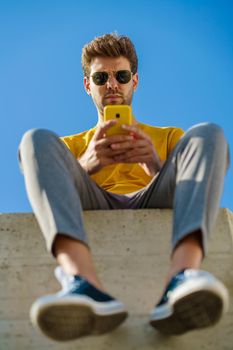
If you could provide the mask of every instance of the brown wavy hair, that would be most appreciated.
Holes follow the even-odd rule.
[[[135,48],[131,40],[126,36],[122,36],[115,33],[107,34],[95,38],[89,43],[84,46],[82,50],[82,67],[84,75],[89,79],[90,73],[90,67],[92,60],[96,57],[115,57],[124,56],[129,60],[131,68],[132,73],[135,74],[138,69],[138,60]]]

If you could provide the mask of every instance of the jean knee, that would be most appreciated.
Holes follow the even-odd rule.
[[[222,128],[222,126],[221,128],[218,124],[212,123],[204,123],[202,127],[203,128],[203,132],[208,135],[218,136],[218,135],[225,138],[224,136],[224,132]]]
[[[59,138],[56,134],[49,130],[45,129],[31,129],[24,133],[19,148],[19,149],[21,153],[25,148],[29,148],[33,149],[39,147],[44,147],[49,144],[51,140],[54,140],[54,138]]]
[[[20,145],[25,144],[43,141],[52,137],[56,136],[54,133],[49,130],[45,129],[31,129],[27,131],[26,131],[23,136]]]
[[[40,154],[47,153],[48,149],[50,149],[51,141],[55,139],[58,139],[57,135],[50,131],[45,129],[31,129],[27,131],[26,131],[23,136],[20,143],[18,150],[18,158],[21,170],[22,170],[24,161],[35,157],[37,155],[35,154]]]
[[[222,127],[214,123],[203,123],[195,125],[189,129],[188,130],[185,135],[188,137],[200,137],[209,142],[212,140],[213,142],[217,142],[219,141],[227,143]]]

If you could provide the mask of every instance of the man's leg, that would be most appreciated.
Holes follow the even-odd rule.
[[[80,241],[67,237],[69,236],[59,234],[55,240],[54,245],[54,254],[56,257],[58,263],[62,268],[65,273],[69,275],[79,275],[83,277],[87,280],[97,288],[103,291],[105,290],[97,274],[89,247],[84,244]]]
[[[85,277],[98,287],[101,287],[94,268],[82,217],[82,208],[87,209],[109,209],[110,205],[105,197],[105,194],[90,179],[64,144],[60,141],[56,135],[46,130],[33,130],[26,133],[23,138],[19,150],[28,196],[35,214],[45,237],[48,250],[53,252],[58,261],[67,273],[72,274],[79,274]]]
[[[176,180],[176,188],[174,196],[174,218],[173,223],[174,227],[173,236],[173,244],[174,250],[171,263],[179,265],[179,260],[184,253],[181,247],[186,243],[187,233],[192,233],[193,245],[201,245],[204,257],[207,252],[207,242],[215,224],[219,208],[221,195],[223,190],[224,180],[228,165],[228,146],[222,130],[217,126],[213,124],[202,124],[191,129],[186,135],[179,145],[176,151],[177,163],[178,170]],[[197,259],[201,260],[200,250],[196,249]]]
[[[171,257],[171,262],[166,281],[166,285],[171,279],[171,278],[184,269],[198,269],[205,254],[207,249],[207,240],[216,220],[223,183],[227,165],[227,144],[221,129],[217,126],[212,124],[200,124],[190,129],[180,141],[167,163],[165,165],[157,179],[155,179],[141,195],[140,202],[141,207],[156,208],[174,208],[173,227],[173,251]]]
[[[173,208],[173,228],[172,243],[173,249],[171,270],[168,275],[169,277],[182,268],[199,266],[203,256],[206,254],[208,238],[215,223],[218,211],[221,193],[223,188],[224,178],[227,167],[227,144],[222,131],[219,127],[213,124],[200,124],[190,129],[182,138],[166,163],[158,177],[153,180],[144,191],[141,192],[136,199],[137,205],[142,208]],[[186,247],[184,249],[192,250],[192,245],[196,252],[194,256],[184,253],[180,246]],[[190,265],[187,259],[188,267],[184,264],[186,254],[190,260]]]
[[[35,324],[46,334],[54,339],[69,340],[86,334],[97,333],[103,333],[114,328],[124,320],[126,313],[123,304],[103,292],[103,288],[96,273],[83,224],[82,209],[112,209],[111,197],[97,186],[89,177],[66,147],[56,135],[46,130],[32,130],[25,134],[20,145],[19,154],[29,199],[46,240],[47,247],[56,257],[62,268],[58,275],[62,284],[67,290],[67,281],[71,281],[68,286],[71,291],[67,294],[77,294],[74,302],[72,297],[65,308],[64,299],[67,304],[67,295],[55,295],[41,298],[33,304],[31,314]],[[64,319],[60,317],[64,312]],[[96,312],[90,311],[96,308]],[[98,316],[100,309],[102,314]]]

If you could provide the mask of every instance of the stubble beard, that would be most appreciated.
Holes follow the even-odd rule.
[[[114,102],[110,104],[113,105],[127,105],[131,106],[133,98],[133,91],[130,95],[129,93],[127,97],[126,95],[125,98],[122,94],[121,97],[122,97],[122,101],[121,103],[117,102]],[[105,103],[107,102],[103,99],[106,97],[104,97],[101,102],[102,103],[98,105],[96,102],[96,105],[97,109],[102,116],[104,115],[104,107],[107,105],[109,105],[109,103]]]

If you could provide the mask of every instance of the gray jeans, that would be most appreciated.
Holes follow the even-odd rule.
[[[39,129],[30,130],[23,136],[19,150],[20,163],[25,179],[27,193],[34,212],[45,238],[48,250],[52,251],[53,244],[57,234],[64,234],[88,244],[87,236],[83,225],[82,210],[113,209],[168,208],[173,208],[173,224],[172,245],[173,249],[178,242],[187,235],[197,230],[201,230],[204,254],[206,252],[207,240],[216,220],[227,164],[227,157],[228,147],[222,129],[216,125],[206,123],[197,125],[188,130],[179,142],[159,173],[146,187],[139,191],[124,195],[118,195],[105,191],[96,184],[83,169],[79,163],[57,135],[47,130]]]

